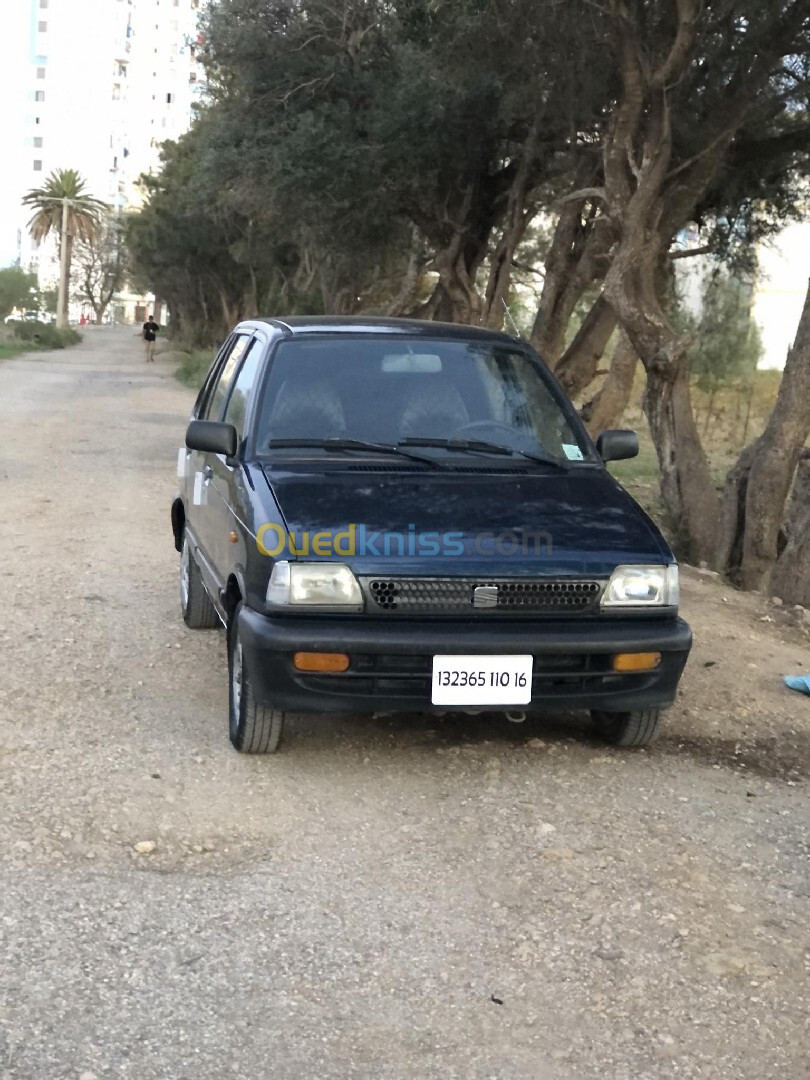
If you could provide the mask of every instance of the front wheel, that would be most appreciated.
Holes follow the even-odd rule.
[[[647,745],[656,738],[660,730],[662,715],[662,709],[647,709],[614,713],[592,710],[591,715],[595,728],[600,736],[614,745],[626,747],[637,747]]]
[[[283,731],[285,715],[282,711],[261,705],[256,702],[252,683],[239,630],[239,616],[242,606],[240,602],[234,612],[228,627],[229,693],[229,733],[232,744],[240,752],[253,754],[277,752]]]

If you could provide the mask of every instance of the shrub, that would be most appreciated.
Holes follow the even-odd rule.
[[[195,389],[200,387],[212,363],[215,353],[211,350],[194,350],[180,364],[176,371],[176,377],[185,385]]]
[[[59,329],[53,325],[36,322],[24,322],[20,321],[9,325],[13,327],[14,336],[19,340],[32,343],[43,349],[58,349],[77,344],[82,340],[81,336],[74,328]]]

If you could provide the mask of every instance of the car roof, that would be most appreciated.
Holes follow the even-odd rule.
[[[504,333],[483,328],[459,324],[400,318],[328,316],[292,316],[288,317],[259,317],[241,322],[236,329],[253,329],[264,324],[272,326],[291,336],[307,334],[341,334],[364,333],[419,336],[467,341],[476,341],[514,345],[518,339]]]

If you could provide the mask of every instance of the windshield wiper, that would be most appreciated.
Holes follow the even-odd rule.
[[[409,452],[401,446],[343,437],[332,437],[324,439],[290,438],[270,439],[267,445],[269,449],[297,449],[316,448],[328,451],[366,450],[381,453],[399,456],[430,465],[435,468],[447,468],[430,456]]]
[[[519,455],[527,459],[538,463],[550,465],[563,471],[567,471],[567,464],[550,455],[510,447],[481,440],[450,439],[434,438],[408,437],[397,444],[401,446],[411,446],[432,447],[465,452],[482,452],[507,455]]]

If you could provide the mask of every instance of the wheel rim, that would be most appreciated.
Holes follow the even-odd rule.
[[[187,541],[184,539],[181,553],[180,568],[180,586],[181,602],[184,610],[187,609],[189,596],[190,572],[190,555]]]
[[[231,685],[232,705],[234,718],[238,721],[240,716],[240,709],[242,696],[243,674],[243,655],[241,642],[237,639],[234,647],[233,654]]]

